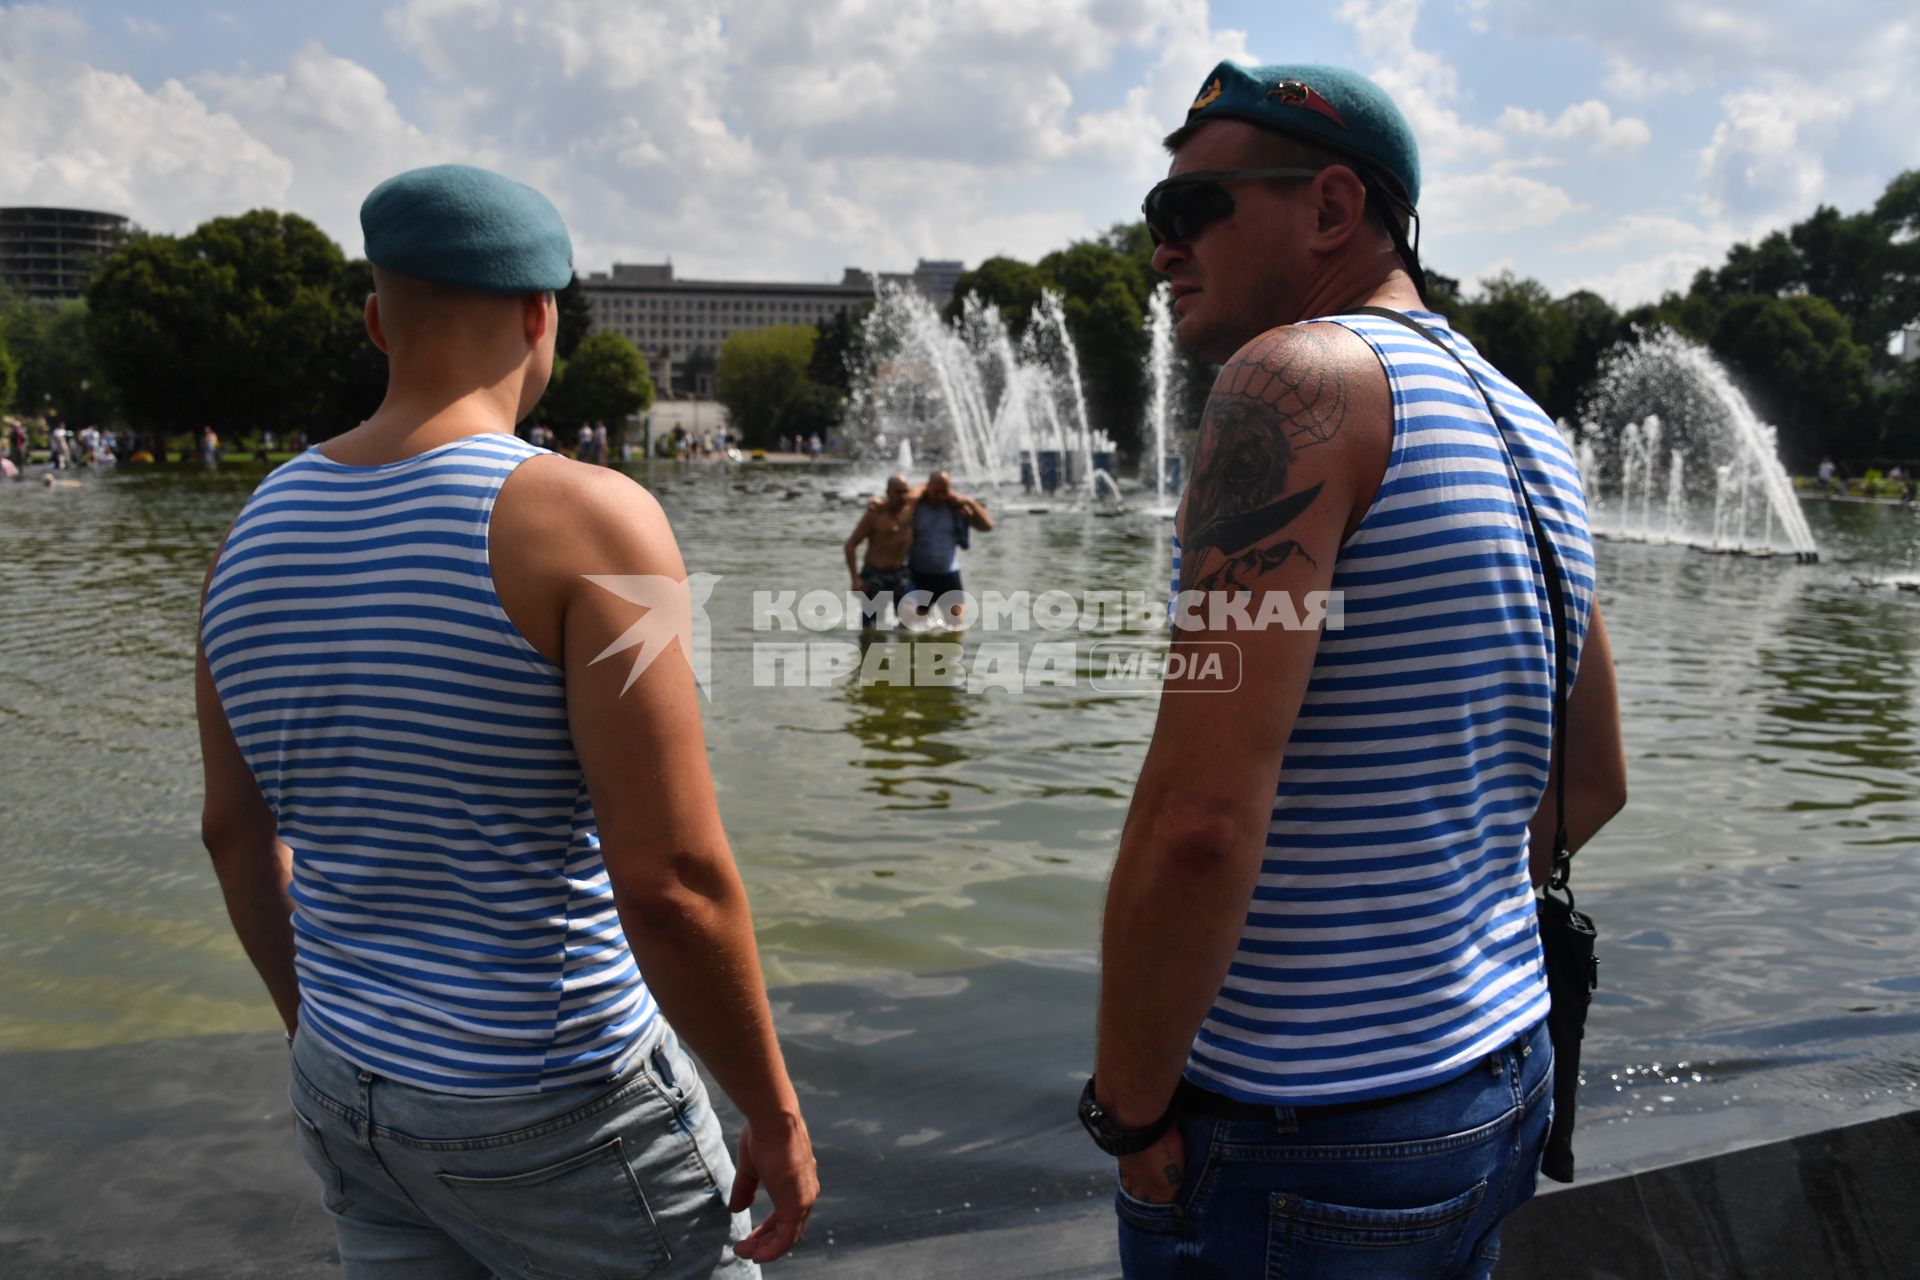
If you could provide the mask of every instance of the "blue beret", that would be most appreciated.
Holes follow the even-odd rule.
[[[1383,89],[1357,72],[1325,65],[1291,64],[1248,67],[1224,60],[1209,74],[1186,116],[1186,128],[1217,119],[1236,119],[1281,132],[1358,161],[1395,196],[1412,208],[1420,196],[1420,166],[1417,145],[1404,117]]]
[[[565,289],[573,277],[571,241],[565,225],[555,206],[537,190],[487,170],[463,165],[442,165],[411,170],[384,181],[369,194],[359,210],[368,261],[393,272],[475,292],[509,294]]]

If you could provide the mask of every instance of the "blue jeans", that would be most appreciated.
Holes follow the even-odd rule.
[[[1450,1081],[1414,1094],[1339,1107],[1273,1107],[1266,1118],[1224,1118],[1178,1107],[1176,1120],[1186,1146],[1186,1176],[1175,1202],[1154,1205],[1117,1192],[1121,1262],[1127,1280],[1266,1277],[1275,1280],[1464,1280],[1489,1277],[1498,1256],[1500,1222],[1532,1196],[1549,1123],[1552,1074],[1551,1044],[1544,1023]]]
[[[646,1277],[758,1277],[758,1267],[735,1257],[728,1245],[746,1234],[749,1216],[726,1211],[734,1169],[699,1075],[668,1028],[656,1046],[640,1052],[614,1080],[508,1097],[472,1097],[427,1091],[367,1073],[304,1030],[295,1040],[290,1090],[300,1151],[322,1182],[322,1200],[336,1227],[344,1280],[598,1280]]]

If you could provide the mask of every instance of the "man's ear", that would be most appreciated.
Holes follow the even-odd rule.
[[[390,354],[380,314],[378,296],[377,292],[370,292],[366,298],[364,306],[364,316],[366,329],[374,345],[384,353]]]
[[[524,301],[525,334],[530,345],[537,345],[545,338],[550,326],[557,325],[557,307],[555,295],[550,292],[526,294]]]
[[[1336,164],[1323,169],[1314,179],[1317,219],[1315,233],[1312,237],[1312,247],[1325,251],[1337,250],[1353,237],[1365,220],[1367,211],[1367,193],[1365,185],[1354,171],[1344,165]]]

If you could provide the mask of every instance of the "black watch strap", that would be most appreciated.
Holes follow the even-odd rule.
[[[1079,1120],[1101,1151],[1116,1157],[1135,1154],[1150,1147],[1162,1137],[1171,1125],[1174,1116],[1171,1103],[1159,1118],[1147,1126],[1135,1129],[1122,1129],[1097,1099],[1094,1080],[1090,1077],[1082,1093],[1079,1105]]]

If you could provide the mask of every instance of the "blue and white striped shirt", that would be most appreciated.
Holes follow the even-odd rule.
[[[1192,1047],[1185,1074],[1197,1084],[1243,1100],[1280,1105],[1329,1104],[1412,1092],[1458,1073],[1544,1018],[1549,1004],[1528,871],[1528,825],[1549,776],[1554,669],[1552,622],[1544,572],[1508,457],[1509,448],[1554,548],[1564,581],[1572,679],[1593,603],[1595,564],[1576,463],[1550,419],[1435,314],[1412,313],[1459,352],[1491,392],[1506,428],[1503,441],[1480,393],[1454,360],[1406,327],[1376,316],[1332,317],[1373,346],[1387,374],[1394,412],[1392,453],[1373,505],[1337,555],[1331,587],[1343,596],[1344,628],[1325,631],[1284,758],[1256,891],[1231,969]]]
[[[293,857],[292,891],[302,1026],[366,1070],[427,1089],[473,1095],[522,1094],[611,1077],[655,1036],[656,1009],[623,935],[568,726],[563,676],[511,624],[492,585],[487,536],[495,495],[519,463],[544,452],[508,434],[473,436],[387,466],[347,467],[310,450],[267,477],[237,517],[211,580],[201,622],[202,642],[224,712]]]

